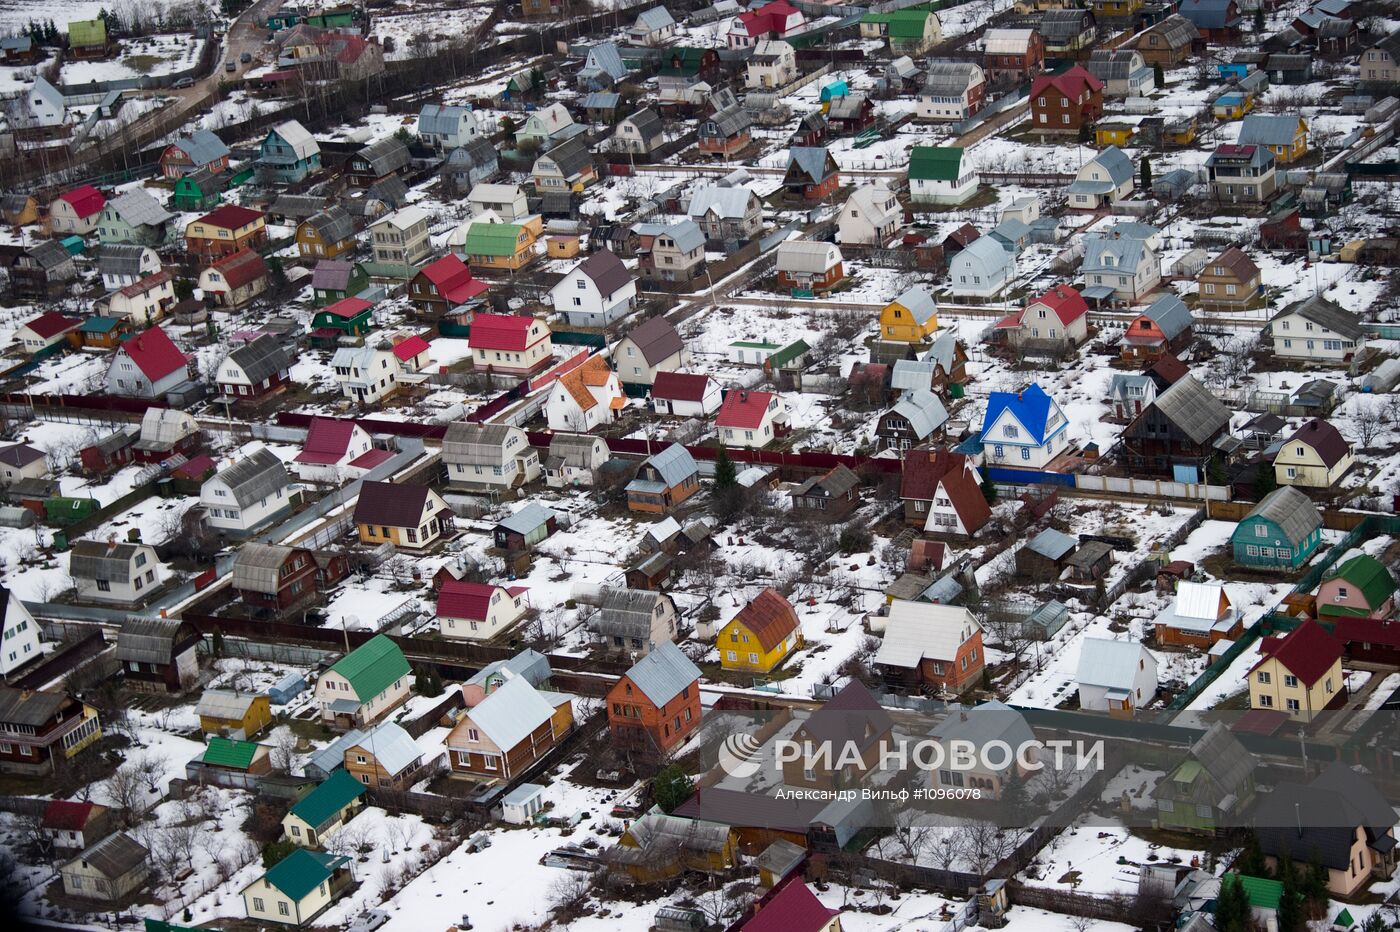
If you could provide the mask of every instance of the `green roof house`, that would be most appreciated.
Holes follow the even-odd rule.
[[[1396,583],[1387,567],[1370,555],[1360,554],[1337,565],[1328,571],[1319,587],[1316,598],[1317,615],[1321,618],[1352,617],[1387,617],[1393,607]]]
[[[353,818],[363,807],[362,797],[367,793],[367,787],[344,769],[336,769],[327,780],[317,786],[293,806],[283,819],[284,833],[289,840],[300,846],[315,847],[322,845],[328,837]]]
[[[322,719],[326,724],[341,730],[368,725],[376,721],[407,700],[410,693],[410,667],[401,650],[390,638],[382,634],[376,636],[341,659],[322,675],[316,686],[316,698],[322,710]]]
[[[1281,881],[1248,875],[1239,875],[1238,879],[1250,906],[1252,918],[1263,926],[1274,927],[1270,920],[1275,917],[1283,896],[1283,885]]]
[[[330,855],[302,848],[294,851],[241,891],[249,920],[272,922],[296,926],[305,925],[331,905],[353,881],[349,858]]]
[[[1240,743],[1223,723],[1217,722],[1191,747],[1185,758],[1162,779],[1152,791],[1152,797],[1156,801],[1158,826],[1164,830],[1209,834],[1235,824],[1254,797],[1256,760]]]
[[[98,58],[105,57],[108,43],[107,25],[102,19],[71,21],[68,25],[68,41],[70,54],[78,58]]]
[[[1321,542],[1322,519],[1317,507],[1305,494],[1290,486],[1284,486],[1270,493],[1262,500],[1240,521],[1231,537],[1234,561],[1250,566],[1295,568],[1307,563]]]
[[[893,55],[922,55],[941,39],[941,25],[937,15],[928,10],[914,9],[905,9],[888,13],[887,36],[890,49]]]
[[[801,369],[805,364],[806,355],[810,351],[810,347],[805,340],[800,339],[783,347],[768,357],[764,366],[770,371],[775,371],[783,369]]]
[[[911,151],[908,173],[911,203],[915,206],[955,206],[965,203],[977,193],[979,182],[978,173],[961,147],[916,146]]]
[[[216,735],[210,737],[200,761],[205,769],[213,768],[231,771],[237,774],[253,776],[269,772],[271,768],[269,747],[258,743],[231,739]],[[216,777],[212,781],[205,777],[205,782],[223,782]],[[232,785],[243,786],[243,782],[235,781]]]

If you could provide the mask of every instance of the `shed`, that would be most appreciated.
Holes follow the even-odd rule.
[[[544,786],[533,783],[523,783],[507,794],[501,801],[502,811],[502,820],[512,824],[521,825],[529,824],[543,808],[543,800]]]

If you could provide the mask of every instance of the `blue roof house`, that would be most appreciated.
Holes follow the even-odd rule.
[[[605,42],[594,46],[589,50],[585,61],[577,76],[579,89],[583,91],[605,90],[611,88],[626,76],[627,70],[617,46],[611,42]]]
[[[1322,521],[1318,509],[1306,495],[1291,486],[1283,486],[1268,494],[1240,521],[1231,537],[1234,558],[1237,563],[1259,567],[1296,568],[1307,562],[1320,545]]]
[[[300,182],[321,167],[321,155],[318,143],[300,123],[293,119],[272,127],[260,146],[257,170],[260,177],[269,182],[289,184]]]
[[[1034,383],[1020,392],[991,392],[984,418],[981,436],[986,466],[1041,470],[1068,447],[1068,422],[1061,408],[1043,389]]]

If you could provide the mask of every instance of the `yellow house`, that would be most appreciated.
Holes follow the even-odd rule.
[[[1143,0],[1090,0],[1088,5],[1094,14],[1096,19],[1121,19],[1135,16],[1143,8]]]
[[[1253,110],[1254,99],[1252,93],[1235,91],[1221,95],[1213,104],[1213,114],[1215,119],[1225,121],[1239,120]]]
[[[717,641],[723,670],[765,673],[773,670],[803,644],[799,620],[791,603],[771,586],[758,595],[732,620],[721,629]]]
[[[1095,136],[1096,144],[1101,147],[1112,146],[1126,146],[1136,130],[1136,125],[1117,121],[1112,121],[1098,124],[1095,128]]]
[[[1266,637],[1260,643],[1261,658],[1251,670],[1248,677],[1251,709],[1284,712],[1292,721],[1309,722],[1322,710],[1344,706],[1346,695],[1341,663],[1343,644],[1313,619],[1309,618],[1283,637]]]
[[[915,343],[927,341],[938,328],[937,306],[934,298],[925,288],[913,287],[900,294],[882,309],[880,315],[880,338],[885,341]]]
[[[469,266],[474,268],[516,271],[528,265],[536,256],[535,245],[539,236],[539,229],[532,223],[510,224],[479,221],[470,224],[460,248],[460,253]]]
[[[440,495],[426,486],[401,485],[389,482],[363,481],[353,516],[360,542],[376,546],[389,543],[400,549],[423,550],[442,540],[454,527],[452,511]]]
[[[1304,425],[1282,445],[1273,462],[1277,484],[1316,488],[1331,488],[1354,464],[1352,447],[1334,426],[1318,417]]]
[[[358,814],[364,807],[363,797],[367,791],[367,787],[344,769],[337,768],[330,777],[310,791],[289,810],[283,821],[284,833],[287,839],[301,847],[323,847],[327,839]]]
[[[195,710],[199,718],[201,731],[205,734],[220,735],[239,740],[249,740],[272,723],[272,715],[268,696],[229,690],[205,690]]]
[[[1267,148],[1281,164],[1293,162],[1302,158],[1308,151],[1307,136],[1309,127],[1304,117],[1285,114],[1256,114],[1244,117],[1237,144],[1244,145],[1261,145]]]
[[[298,926],[306,924],[332,904],[353,881],[349,858],[298,848],[242,890],[248,919]]]
[[[1185,146],[1192,144],[1195,140],[1197,135],[1197,122],[1194,116],[1189,116],[1168,125],[1164,130],[1167,143],[1172,145]]]

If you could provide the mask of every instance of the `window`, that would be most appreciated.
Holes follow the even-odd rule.
[[[1283,681],[1285,686],[1291,688],[1297,687],[1298,683],[1297,677],[1291,674],[1285,674]]]
[[[1267,694],[1260,694],[1257,698],[1258,706],[1265,708],[1272,708],[1274,704],[1272,696]]]
[[[278,910],[279,914],[285,916],[290,914],[288,905],[286,901],[278,901]]]
[[[1271,683],[1271,673],[1267,671],[1259,671],[1257,674],[1257,681],[1262,684],[1267,684]]]
[[[265,911],[265,906],[264,901],[260,898],[255,897],[253,900],[253,904],[254,910],[260,912]],[[75,880],[79,880],[79,878],[75,878]]]
[[[1295,699],[1286,699],[1286,707],[1289,712],[1295,712],[1300,711],[1301,706],[1299,700]]]

